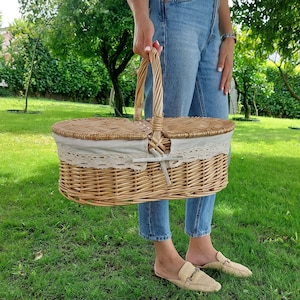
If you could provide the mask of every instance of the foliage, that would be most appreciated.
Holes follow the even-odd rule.
[[[295,93],[295,87],[290,85],[287,79],[291,73],[300,64],[300,54],[299,50],[300,42],[300,2],[296,0],[287,1],[283,0],[260,0],[256,1],[240,0],[233,0],[233,19],[237,24],[241,24],[244,30],[249,30],[251,27],[250,37],[259,38],[260,42],[260,57],[266,57],[274,53],[279,54],[279,60],[274,62],[277,66],[284,82],[291,95],[300,102],[300,96]]]
[[[119,79],[121,88],[123,94],[124,104],[125,107],[130,107],[134,106],[135,93],[137,76],[137,71],[140,63],[140,59],[138,56],[134,56],[131,60],[122,74],[121,74]]]
[[[260,57],[256,48],[257,46],[257,39],[252,39],[248,38],[250,32],[240,32],[239,37],[239,41],[236,47],[234,62],[235,61],[233,72],[233,76],[236,84],[236,88],[240,97],[238,97],[242,104],[246,119],[249,119],[251,114],[251,110],[255,109],[257,114],[256,102],[259,97],[269,98],[273,91],[273,87],[271,83],[266,80],[266,73],[265,75],[266,65],[265,60]]]
[[[261,116],[268,116],[284,118],[300,118],[299,109],[300,105],[291,95],[278,70],[273,62],[266,63],[267,60],[260,54],[260,48],[261,44],[259,38],[254,38],[251,34],[251,30],[239,32],[239,41],[236,46],[234,70],[233,74],[243,111],[247,120],[250,116],[251,112]],[[299,86],[300,74],[295,70],[290,70],[289,82],[295,87],[295,92],[300,94]]]
[[[71,53],[95,60],[101,58],[107,70],[115,90],[115,111],[117,115],[122,114],[123,99],[119,84],[118,78],[125,68],[133,55],[132,48],[132,27],[133,23],[131,13],[126,2],[122,0],[90,1],[77,0],[55,1],[28,1],[22,0],[22,7],[26,15],[32,10],[31,19],[40,24],[45,15],[51,15],[51,24],[47,38],[49,44],[55,53],[65,56]],[[42,13],[36,9],[42,4]]]
[[[31,95],[53,96],[55,97],[59,96],[78,101],[87,101],[96,99],[100,102],[105,102],[109,91],[108,76],[103,65],[90,59],[85,59],[70,55],[63,60],[55,58],[40,39],[36,37],[33,24],[29,24],[21,21],[10,27],[13,37],[9,49],[10,59],[3,69],[3,77],[13,92],[22,94],[25,89],[25,82],[29,75],[30,64],[33,58],[33,66],[31,82],[29,90]],[[33,48],[36,48],[34,58],[33,56]]]
[[[58,71],[60,75],[52,84],[52,90],[49,90],[49,93],[65,95],[76,101],[87,102],[96,101],[103,104],[108,96],[110,88],[108,74],[102,65],[90,59],[83,59],[70,56],[62,60],[60,59],[56,59]]]
[[[10,33],[12,34],[12,38],[9,46],[6,50],[9,55],[8,63],[5,63],[3,70],[4,81],[8,84],[9,88],[12,92],[17,92],[24,91],[25,86],[24,85],[24,77],[27,70],[25,70],[25,65],[24,54],[27,50],[28,45],[28,41],[26,33],[30,32],[29,31],[27,26],[22,21],[18,21],[14,23],[16,24],[10,26]]]
[[[43,40],[36,38],[35,27],[33,24],[29,25],[22,21],[17,21],[11,26],[10,30],[13,36],[9,49],[10,58],[6,65],[3,54],[0,57],[0,78],[9,84],[9,89],[1,89],[2,96],[12,93],[20,95],[24,95],[25,85],[25,81],[28,76],[33,50],[36,44],[36,52],[34,60],[34,65],[29,91],[31,95],[70,99],[83,102],[93,102],[106,104],[111,87],[111,83],[106,69],[102,62],[98,59],[81,57],[71,52],[65,58],[55,57],[54,53],[49,51]],[[136,71],[139,61],[137,57],[127,65],[127,69],[120,77],[120,84],[122,91],[125,106],[131,106],[133,102],[135,89]]]
[[[296,118],[300,119],[300,103],[295,100],[290,94],[283,82],[281,77],[276,67],[272,66],[268,66],[266,70],[266,77],[268,82],[272,82],[274,87],[274,92],[269,98],[263,97],[259,97],[257,100],[257,106],[259,111],[259,115],[264,116],[270,116],[282,118]],[[300,73],[296,73],[292,76],[290,76],[289,80],[294,87],[295,85],[295,91],[300,95],[300,88],[299,84],[300,80]]]
[[[251,34],[260,38],[263,46],[262,51],[265,51],[270,54],[276,52],[277,52],[285,59],[290,59],[295,52],[298,52],[299,48],[300,34],[300,4],[298,0],[291,0],[287,1],[283,0],[258,0],[254,1],[242,0],[233,0],[233,7],[232,7],[234,19],[237,24],[242,24],[247,28],[251,28],[252,32]]]
[[[0,83],[6,83],[7,75],[5,66],[6,64],[5,58],[5,54],[2,46],[4,41],[4,37],[1,33],[0,36],[0,46],[1,44],[0,51]],[[5,87],[0,86],[0,96],[3,96],[10,95],[10,91]],[[0,10],[0,28],[2,28],[2,13]]]
[[[0,83],[5,82],[6,82],[7,77],[6,74],[6,67],[5,69],[6,64],[4,56],[1,56],[0,54]],[[0,95],[4,96],[3,95],[4,91],[4,88],[2,87],[0,87]]]

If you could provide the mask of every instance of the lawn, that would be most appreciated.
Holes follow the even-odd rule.
[[[0,299],[48,299],[101,299],[105,300],[204,299],[223,300],[300,299],[300,179],[300,131],[288,127],[300,127],[300,120],[275,119],[259,117],[260,122],[237,122],[232,144],[232,154],[229,172],[229,186],[218,194],[213,221],[212,237],[216,248],[232,259],[243,263],[253,270],[253,278],[239,279],[213,271],[207,272],[222,284],[222,290],[214,294],[198,293],[182,290],[163,280],[156,278],[153,273],[154,252],[152,244],[138,237],[137,206],[107,207],[82,206],[65,199],[58,191],[58,161],[55,144],[51,134],[51,125],[60,120],[98,116],[112,116],[114,110],[107,106],[29,99],[29,113],[8,113],[7,109],[23,109],[24,100],[0,97]],[[183,232],[184,216],[184,200],[170,201],[171,223],[175,244],[181,255],[185,255],[188,239]],[[130,108],[126,113],[133,113]]]

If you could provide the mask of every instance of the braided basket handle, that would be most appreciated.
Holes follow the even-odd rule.
[[[152,147],[157,144],[160,143],[161,137],[162,128],[163,120],[163,97],[162,78],[162,74],[159,56],[157,51],[154,47],[149,54],[150,62],[152,67],[153,79],[153,108],[152,131]],[[134,121],[142,121],[142,114],[144,94],[144,86],[146,78],[148,66],[149,62],[143,58],[137,74],[137,81],[135,97],[135,106]]]

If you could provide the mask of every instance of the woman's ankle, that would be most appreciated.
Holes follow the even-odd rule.
[[[216,261],[217,250],[214,248],[211,242],[210,237],[208,234],[207,236],[194,238],[190,238],[190,241],[188,249],[186,255],[186,260],[194,264],[195,265],[201,265],[199,266],[206,264],[206,263]]]
[[[167,241],[158,242],[154,242],[155,249],[156,255],[154,267],[155,273],[163,277],[170,279],[177,279],[177,275],[182,266],[185,262],[185,261],[178,253],[173,244],[171,240],[167,240]]]

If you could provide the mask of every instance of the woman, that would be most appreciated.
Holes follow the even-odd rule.
[[[232,72],[235,37],[232,28],[229,6],[227,0],[127,0],[133,13],[135,25],[135,32],[133,48],[134,52],[147,59],[152,47],[156,48],[160,53],[163,76],[164,98],[164,116],[168,117],[187,116],[196,116],[211,117],[228,119],[228,112],[227,95],[230,89]],[[246,277],[251,276],[252,272],[244,266],[230,261],[213,247],[210,236],[213,210],[216,194],[203,197],[186,200],[186,210],[185,231],[190,239],[185,259],[179,255],[172,241],[169,223],[168,200],[139,204],[139,219],[141,236],[154,242],[156,256],[155,260],[154,269],[156,275],[169,281],[180,287],[192,290],[207,292],[219,291],[221,285],[201,270],[207,268],[218,269],[224,272],[240,277]],[[149,73],[145,87],[146,98],[145,105],[145,117],[151,117],[152,109],[152,79]]]

